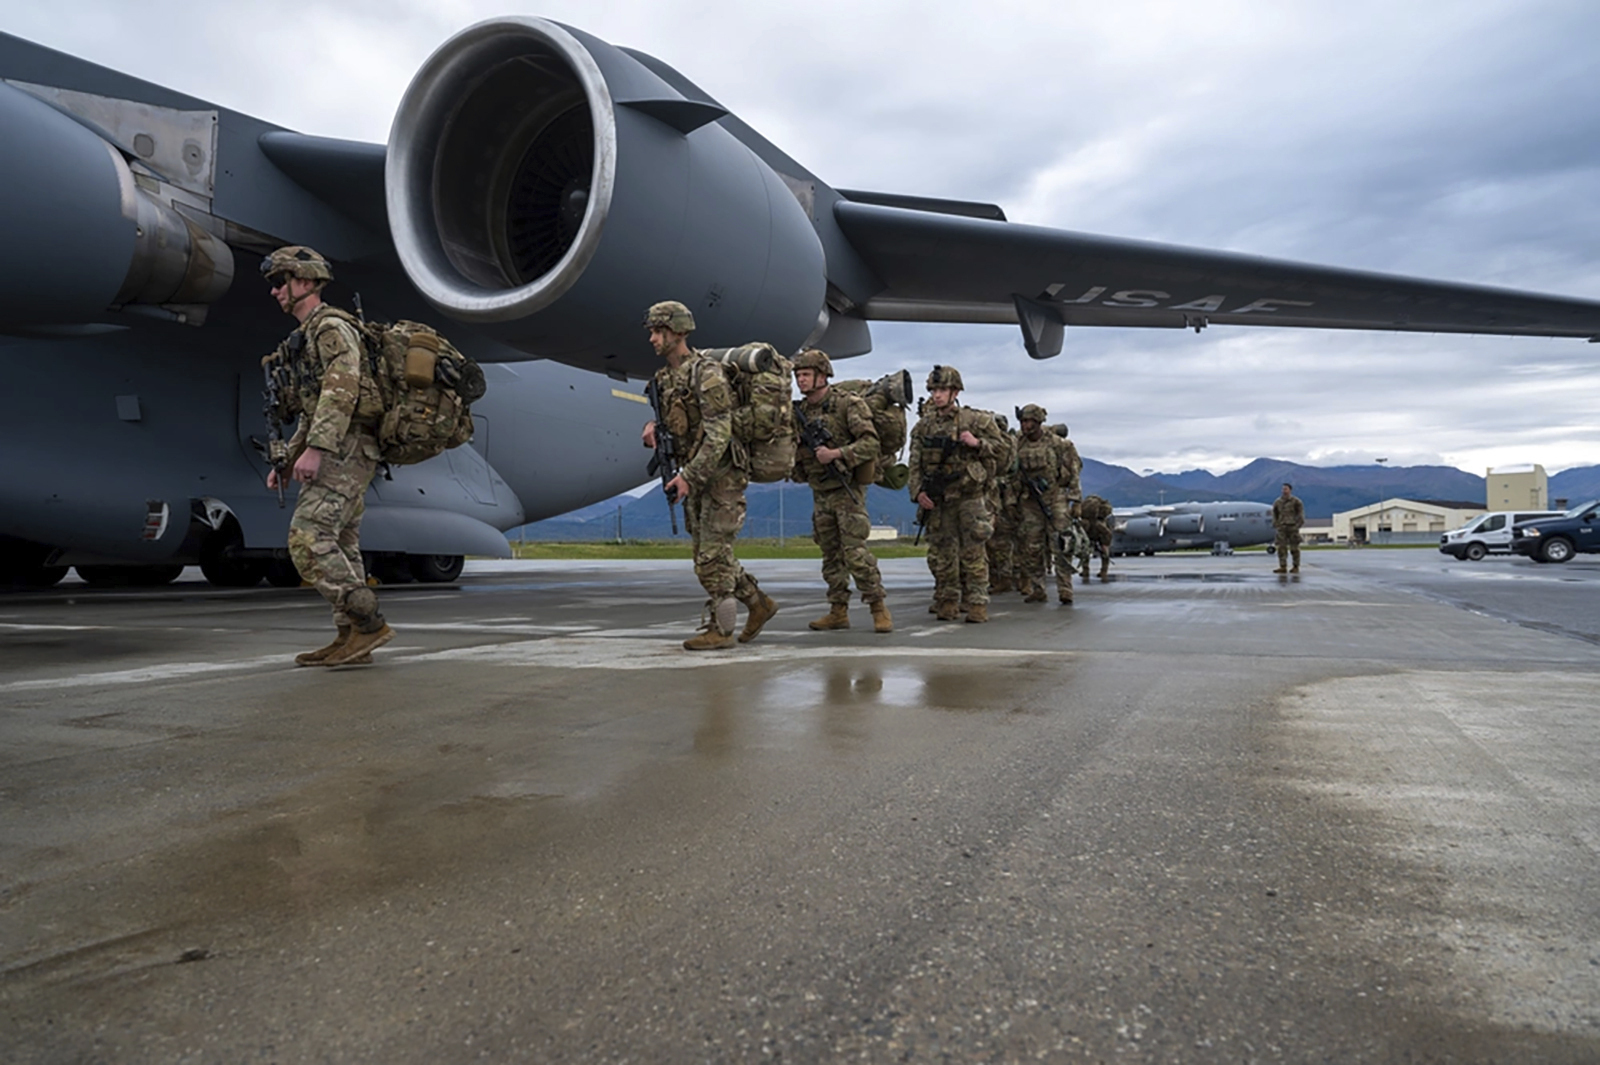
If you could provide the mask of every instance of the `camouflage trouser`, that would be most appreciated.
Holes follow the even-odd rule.
[[[1054,559],[1058,589],[1071,588],[1071,565],[1059,547],[1060,539],[1054,530],[1067,527],[1070,522],[1064,498],[1057,496],[1048,497],[1051,515],[1047,522],[1043,508],[1030,496],[1020,506],[1018,527],[1019,553],[1023,584],[1028,592],[1043,588],[1047,560]]]
[[[1113,538],[1112,529],[1103,521],[1091,521],[1084,523],[1086,538],[1091,546],[1092,553],[1099,556],[1103,563],[1109,559],[1110,546]]]
[[[695,573],[707,594],[710,607],[731,596],[748,604],[756,599],[757,583],[742,568],[735,556],[733,544],[745,518],[747,477],[736,469],[729,469],[697,491],[691,491],[684,505],[685,523],[692,540]]]
[[[987,558],[991,586],[1008,587],[1014,582],[1016,574],[1016,518],[1014,509],[1003,504],[994,510],[994,532],[986,545]]]
[[[1301,535],[1297,529],[1287,528],[1276,528],[1275,550],[1277,557],[1280,561],[1280,565],[1286,564],[1292,553],[1297,565],[1300,553]]]
[[[927,522],[928,564],[935,581],[935,603],[964,601],[971,605],[985,605],[989,602],[988,585],[989,576],[985,544],[993,536],[994,524],[985,495],[981,493],[963,495],[949,490],[930,513]]]
[[[367,585],[359,547],[359,531],[364,509],[364,494],[376,471],[378,447],[370,432],[350,432],[342,440],[337,453],[324,453],[316,480],[301,487],[288,533],[288,550],[298,572],[330,602],[335,626],[368,625],[377,615],[377,597]]]
[[[842,487],[813,490],[813,540],[819,545],[822,555],[822,574],[828,586],[827,600],[833,605],[847,605],[850,598],[850,580],[853,575],[863,603],[883,601],[885,594],[876,559],[866,546],[870,522],[864,501],[858,502]]]
[[[1071,564],[1068,568],[1079,569],[1087,566],[1092,553],[1092,544],[1083,522],[1079,519],[1072,518],[1065,533],[1065,544],[1064,553]]]

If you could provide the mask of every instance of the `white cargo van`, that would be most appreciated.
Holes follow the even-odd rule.
[[[1530,510],[1489,512],[1459,529],[1445,533],[1441,538],[1440,551],[1456,558],[1477,561],[1491,553],[1511,553],[1512,528],[1518,523],[1559,516],[1562,512]]]

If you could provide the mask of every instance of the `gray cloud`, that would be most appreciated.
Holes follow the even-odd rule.
[[[361,0],[286,8],[275,0],[155,0],[134,8],[101,0],[62,0],[7,12],[5,29],[292,128],[380,141],[413,69],[449,34],[477,20],[521,9],[660,55],[832,184],[1000,202],[1017,221],[1363,268],[1589,296],[1600,294],[1600,84],[1590,71],[1600,9],[1586,0],[1457,0],[1305,2],[944,3],[934,19],[926,5],[907,3],[771,5],[677,0],[527,4]],[[1084,454],[1140,468],[1224,467],[1262,455],[1305,461],[1444,461],[1474,471],[1505,461],[1540,461],[1550,468],[1600,462],[1600,383],[1594,347],[1570,341],[1218,328],[1199,335],[1162,331],[1070,330],[1063,356],[1040,364],[1026,358],[1014,328],[875,325],[876,352],[844,367],[865,377],[907,364],[919,380],[934,361],[961,366],[971,402],[998,410],[1037,400],[1071,423]]]

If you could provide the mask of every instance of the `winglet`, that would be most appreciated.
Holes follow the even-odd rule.
[[[618,100],[617,104],[643,113],[677,130],[685,136],[702,126],[726,116],[727,110],[715,104],[683,99],[662,98],[641,100]]]

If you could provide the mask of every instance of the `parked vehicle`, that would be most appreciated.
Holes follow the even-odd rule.
[[[1491,512],[1481,516],[1459,529],[1447,532],[1441,538],[1440,551],[1459,559],[1477,561],[1492,553],[1508,553],[1512,551],[1513,527],[1519,523],[1562,516],[1562,511],[1540,510]]]
[[[1558,517],[1535,521],[1515,527],[1512,548],[1514,552],[1544,563],[1565,563],[1578,553],[1600,553],[1600,498],[1573,508]]]

